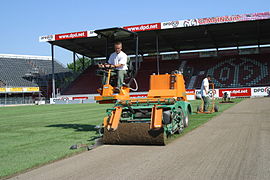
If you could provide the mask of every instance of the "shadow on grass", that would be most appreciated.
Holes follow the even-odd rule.
[[[74,129],[76,131],[97,131],[96,127],[95,129],[96,125],[80,124],[52,124],[54,125],[49,125],[45,127],[56,127],[66,129]]]

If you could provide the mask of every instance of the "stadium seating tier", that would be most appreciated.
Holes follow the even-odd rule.
[[[215,84],[217,88],[251,87],[254,86],[270,86],[270,54],[255,54],[251,55],[236,55],[228,56],[188,59],[160,60],[160,73],[169,73],[180,68],[181,62],[186,61],[183,71],[185,79],[186,87],[192,88],[200,88],[202,79],[208,74],[212,75]],[[101,87],[100,77],[95,76],[96,66],[91,66],[86,70],[74,81],[71,84],[63,94],[91,94],[96,93],[97,88]],[[157,72],[157,65],[155,57],[149,58],[141,62],[139,71],[138,71],[136,79],[139,86],[139,91],[148,91],[149,87],[149,81],[150,75]],[[189,86],[192,76],[194,81],[191,87]]]

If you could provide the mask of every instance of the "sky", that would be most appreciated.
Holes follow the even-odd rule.
[[[51,54],[49,43],[43,42],[39,42],[39,36],[46,35],[106,28],[133,25],[144,24],[168,21],[220,16],[241,14],[270,11],[270,0],[228,0],[224,1],[220,0],[191,0],[187,1],[179,0],[148,0],[126,1],[122,0],[114,1],[105,0],[101,1],[83,0],[1,0],[0,5],[1,9],[0,14],[0,54],[14,54],[31,55],[50,56]],[[72,52],[60,48],[56,48],[55,56],[58,61],[65,65],[72,62]]]

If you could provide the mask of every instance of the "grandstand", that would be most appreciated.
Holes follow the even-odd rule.
[[[0,54],[0,69],[1,67],[0,76],[0,86],[1,90],[0,99],[0,104],[19,104],[32,103],[35,97],[50,97],[51,87],[50,83],[52,68],[51,57],[37,56],[16,55],[8,54]],[[64,66],[57,62],[55,64],[55,71],[57,75],[57,80],[61,81],[68,75],[69,71],[67,68],[63,67]]]
[[[200,88],[201,82],[204,77],[208,74],[213,75],[213,80],[217,88],[233,88],[259,86],[266,86],[270,85],[269,79],[270,77],[269,75],[270,71],[269,72],[270,63],[269,54],[255,54],[251,55],[240,55],[226,56],[211,58],[202,58],[192,61],[188,61],[187,67],[193,70],[193,74],[190,75],[194,78],[194,82],[187,81],[188,87],[192,89]],[[200,63],[197,61],[202,61],[205,63]]]
[[[200,53],[195,54],[193,53],[186,53],[183,58],[178,58],[176,53],[174,60],[167,60],[166,56],[173,57],[169,54],[160,56],[160,73],[169,73],[174,70],[183,70],[187,89],[199,89],[203,78],[208,74],[213,75],[213,80],[217,88],[237,88],[242,87],[265,86],[270,86],[270,48],[263,48],[263,53],[253,54],[244,54],[238,55],[232,50],[229,55],[222,55],[222,51],[218,57],[216,53],[212,57],[200,57]],[[101,82],[99,77],[95,76],[96,67],[93,65],[86,70],[73,82],[71,84],[63,94],[94,94],[99,87]],[[149,88],[149,78],[151,74],[156,73],[156,56],[146,56],[141,64],[136,78],[139,86],[139,91],[147,91]],[[245,49],[245,53],[252,52],[255,49]],[[229,54],[228,49],[225,54]],[[204,56],[207,52],[203,52]],[[211,52],[208,52],[210,55],[211,56]]]
[[[139,85],[139,91],[147,91],[149,88],[148,82],[150,74],[157,73],[169,73],[174,70],[180,70],[184,73],[186,86],[189,90],[199,88],[202,80],[207,74],[212,75],[217,88],[230,88],[270,86],[270,52],[269,48],[270,42],[270,12],[264,12],[262,13],[257,13],[227,16],[181,20],[121,27],[122,29],[131,31],[138,34],[139,40],[139,53],[142,57],[136,78]],[[84,56],[88,57],[92,59],[108,57],[109,53],[113,52],[113,42],[109,42],[106,38],[98,36],[94,30],[78,32],[40,36],[40,42],[49,42],[52,46],[58,46]],[[66,95],[79,94],[91,94],[96,93],[96,89],[100,87],[100,79],[95,74],[96,68],[93,64],[85,70],[82,74],[65,89],[61,93]],[[123,41],[124,52],[131,56],[134,55],[134,41]],[[117,40],[117,32],[112,34]]]
[[[101,81],[100,77],[96,76],[95,71],[96,73],[96,69],[97,69],[95,65],[93,65],[89,67],[74,80],[62,93],[63,94],[95,94],[101,83]]]

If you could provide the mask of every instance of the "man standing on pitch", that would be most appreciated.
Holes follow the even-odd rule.
[[[110,55],[109,59],[107,64],[100,64],[99,67],[102,68],[111,68],[115,69],[118,79],[117,80],[117,87],[120,88],[124,83],[124,77],[128,69],[127,64],[127,56],[122,50],[122,43],[120,42],[116,42],[114,45],[115,52]],[[107,78],[108,77],[104,76],[102,82],[103,80],[103,84],[105,84]]]
[[[209,81],[211,80],[211,76],[209,75],[207,75],[207,77],[203,79],[201,86],[201,96],[203,100],[204,104],[203,111],[206,112],[208,111],[209,101]]]

